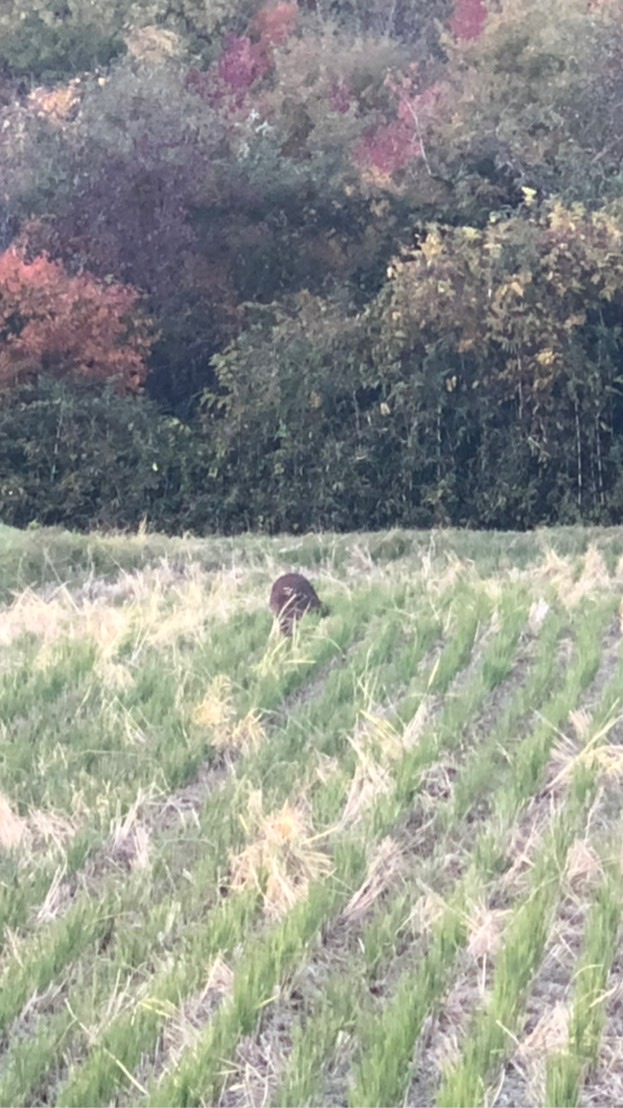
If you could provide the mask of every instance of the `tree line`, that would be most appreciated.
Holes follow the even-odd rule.
[[[354,529],[447,524],[512,528],[564,522],[617,522],[623,505],[622,451],[623,235],[623,32],[616,0],[317,0],[136,0],[131,6],[116,0],[12,0],[0,15],[0,515],[6,522],[135,528],[143,518],[162,531]]]

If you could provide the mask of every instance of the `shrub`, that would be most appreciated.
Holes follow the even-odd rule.
[[[345,315],[342,308],[302,292],[284,308],[275,305],[251,313],[250,326],[234,344],[213,360],[222,393],[206,398],[212,432],[218,444],[218,471],[224,490],[222,510],[228,529],[249,528],[302,531],[318,526],[341,530],[385,525],[395,512],[393,479],[384,472],[380,451],[374,452],[369,413],[376,392],[369,376],[365,326],[360,318]]]
[[[51,0],[4,0],[0,17],[0,70],[10,75],[49,80],[61,79],[100,65],[105,65],[125,51],[123,32],[125,5],[119,0]]]
[[[231,336],[235,305],[230,274],[216,250],[206,250],[193,225],[194,210],[215,197],[215,166],[223,143],[224,127],[212,111],[184,88],[184,75],[175,59],[153,68],[124,63],[104,85],[89,82],[76,119],[60,128],[47,119],[26,119],[24,140],[19,138],[19,124],[5,140],[5,187],[15,214],[23,220],[36,217],[27,230],[32,251],[45,250],[76,274],[86,268],[98,278],[132,285],[143,290],[150,312],[157,316],[162,339],[155,351],[156,373],[150,384],[169,402],[179,402],[197,389],[197,378],[216,345]]]
[[[620,169],[623,152],[623,137],[620,125],[620,104],[623,91],[623,27],[618,3],[608,0],[592,3],[588,0],[509,0],[491,10],[481,34],[470,43],[449,47],[450,62],[445,71],[447,110],[429,136],[431,165],[436,172],[453,182],[452,202],[471,219],[486,219],[488,210],[521,204],[521,186],[535,187],[544,196],[560,195],[567,203],[575,200],[597,205],[622,194],[623,186]]]
[[[622,415],[618,368],[623,351],[623,225],[616,215],[553,203],[538,212],[529,207],[533,195],[527,189],[524,214],[490,222],[485,229],[431,227],[419,250],[408,251],[393,264],[387,284],[370,313],[371,354],[407,468],[412,471],[414,494],[436,503],[441,513],[456,522],[491,525],[528,524],[550,520],[599,519],[605,511],[614,474],[609,460]]]
[[[16,247],[10,247],[0,255],[0,389],[10,389],[43,373],[61,378],[103,383],[111,379],[121,391],[134,392],[144,383],[147,372],[146,358],[152,341],[148,322],[138,311],[138,293],[133,289],[113,283],[103,284],[87,274],[71,277],[62,266],[43,255],[29,260]]]
[[[453,11],[453,0],[396,0],[389,4],[384,0],[306,0],[306,6],[323,19],[334,21],[356,35],[373,35],[383,39],[394,38],[410,44],[425,58],[440,50],[439,35],[440,26],[447,22]]]
[[[370,51],[330,33],[307,41],[293,37],[274,46],[274,66],[243,109],[235,97],[215,98],[232,59],[230,42],[227,67],[219,69],[222,56],[213,62],[221,83],[191,81],[183,65],[174,58],[157,66],[120,63],[104,84],[89,82],[76,118],[61,125],[49,120],[21,116],[7,133],[0,133],[5,156],[0,166],[0,181],[18,218],[39,220],[29,231],[33,251],[46,250],[76,273],[85,268],[99,278],[132,284],[145,292],[150,312],[157,316],[161,338],[154,348],[148,389],[165,407],[188,415],[199,392],[213,383],[209,359],[240,331],[240,304],[252,298],[267,302],[306,287],[316,295],[345,284],[348,296],[364,297],[375,290],[395,242],[396,224],[405,218],[391,197],[379,207],[376,197],[359,189],[349,150],[365,125],[366,103],[391,101],[383,80],[387,62],[404,57],[401,48],[383,42]],[[352,110],[329,110],[340,71],[340,56],[354,101]],[[264,20],[258,25],[272,52],[275,27]]]
[[[26,526],[32,522],[86,530],[94,528],[135,528],[144,520],[155,529],[168,533],[192,529],[199,531],[219,529],[217,490],[208,476],[212,460],[209,442],[178,421],[164,416],[145,398],[123,398],[108,389],[102,393],[41,379],[36,388],[20,389],[0,407],[0,516],[7,525]]]
[[[527,528],[543,522],[616,519],[623,411],[619,367],[623,353],[623,225],[614,215],[555,204],[477,228],[428,226],[419,249],[409,249],[392,263],[386,286],[365,310],[350,316],[337,306],[306,296],[262,316],[214,363],[224,395],[211,400],[223,413],[214,430],[220,445],[220,470],[226,490],[223,512],[246,525],[285,530],[319,526],[343,528],[444,524]]]

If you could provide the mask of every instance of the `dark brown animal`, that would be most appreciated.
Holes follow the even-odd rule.
[[[292,633],[294,622],[302,618],[307,612],[316,611],[323,615],[329,611],[320,601],[318,595],[310,582],[302,575],[298,573],[290,573],[281,576],[273,584],[270,597],[270,608],[278,622],[281,633],[289,637]]]

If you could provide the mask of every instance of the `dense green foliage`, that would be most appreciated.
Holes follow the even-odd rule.
[[[375,0],[286,0],[136,1],[132,4],[31,0],[2,10],[0,77],[5,83],[0,138],[1,249],[15,242],[30,257],[50,256],[67,274],[139,293],[158,330],[149,355],[144,397],[123,400],[101,393],[101,348],[97,375],[85,356],[78,367],[94,388],[75,391],[76,366],[67,363],[52,393],[43,378],[59,362],[39,314],[29,362],[41,375],[28,391],[2,395],[1,510],[6,521],[133,525],[143,517],[165,530],[346,528],[436,524],[525,527],[544,522],[617,521],[622,503],[621,366],[623,313],[623,129],[618,106],[623,88],[623,32],[615,0],[505,0],[486,11],[479,0],[385,5]],[[13,322],[0,335],[6,364],[15,362]],[[76,335],[64,335],[64,350],[77,350]]]
[[[109,390],[100,395],[87,388],[76,390],[45,381],[36,392],[21,390],[0,407],[0,516],[22,527],[32,522],[58,523],[80,529],[120,527],[134,529],[147,520],[163,532],[196,528],[219,528],[218,509],[220,499],[207,472],[212,453],[178,419],[163,417],[149,400],[124,400]]]
[[[20,0],[5,0],[0,18],[0,71],[9,76],[26,76],[41,79],[59,79],[91,68],[97,65],[105,65],[126,51],[122,32],[124,3],[120,0],[36,0],[25,3]]]

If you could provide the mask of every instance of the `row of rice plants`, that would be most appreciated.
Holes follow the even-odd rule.
[[[425,838],[434,845],[430,854],[410,859],[408,883],[374,913],[356,940],[356,949],[315,1000],[312,1011],[306,1010],[305,1024],[295,1027],[293,1049],[286,1063],[277,1098],[279,1104],[295,1106],[323,1101],[323,1072],[340,1032],[353,1032],[366,1005],[368,987],[383,978],[395,960],[397,942],[404,946],[412,930],[411,917],[423,887],[442,895],[446,879],[445,857],[467,835],[466,818],[477,807],[480,821],[485,819],[485,800],[512,775],[514,749],[518,746],[523,723],[543,703],[558,675],[556,643],[567,626],[565,618],[560,612],[551,612],[540,635],[526,681],[519,686],[481,743],[478,723],[466,751],[464,729],[459,729],[458,737],[464,762],[445,801],[438,803]],[[500,743],[504,743],[504,756],[496,767],[493,755]],[[470,820],[469,833],[474,840],[476,830]]]
[[[552,727],[562,723],[596,672],[599,661],[601,632],[613,608],[610,602],[590,609],[579,626],[574,660],[568,671],[560,691],[553,697],[543,713],[548,722],[541,722],[520,745],[514,760],[514,773],[496,793],[491,817],[474,842],[471,863],[466,874],[450,897],[446,911],[434,928],[428,952],[415,969],[403,975],[393,996],[377,1017],[359,1030],[359,1061],[351,1094],[351,1104],[400,1103],[409,1087],[414,1049],[424,1021],[435,1003],[439,1001],[447,984],[453,959],[466,937],[465,923],[471,902],[486,901],[486,883],[505,868],[507,848],[512,840],[518,813],[533,797],[548,760],[554,733]],[[518,775],[517,770],[525,759],[525,750],[530,751],[531,776]]]
[[[578,816],[589,812],[598,790],[601,774],[599,759],[583,757],[584,753],[594,754],[596,745],[604,742],[612,712],[619,705],[623,688],[623,665],[619,659],[617,670],[609,682],[594,716],[593,725],[585,737],[584,750],[563,772],[569,788],[553,820],[551,836],[534,865],[531,878],[532,892],[527,902],[517,907],[505,932],[503,946],[497,961],[488,1004],[475,1014],[463,1045],[461,1061],[450,1069],[439,1090],[437,1104],[448,1107],[457,1103],[485,1103],[487,1084],[514,1045],[513,1037],[518,1029],[527,990],[544,954],[548,930],[558,906],[567,853],[578,832]],[[564,719],[555,726],[562,727]]]
[[[621,868],[621,854],[623,847],[620,826],[602,856],[603,874],[586,921],[583,948],[575,974],[575,984],[566,1050],[550,1056],[547,1062],[545,1091],[547,1103],[556,1108],[573,1108],[580,1103],[582,1082],[589,1069],[597,1064],[605,1020],[606,986],[613,963],[620,934],[623,909],[623,878]]]

